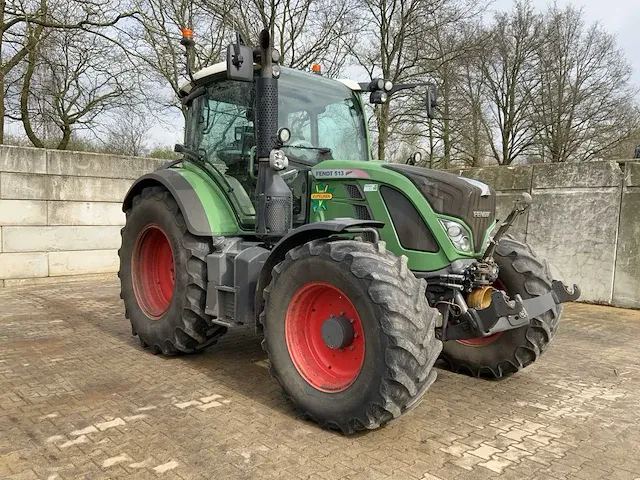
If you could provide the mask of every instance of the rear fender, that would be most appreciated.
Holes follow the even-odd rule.
[[[240,228],[233,212],[226,199],[216,186],[211,184],[193,171],[181,168],[171,168],[158,170],[138,178],[126,194],[123,204],[123,212],[129,210],[132,206],[134,197],[142,192],[144,188],[158,186],[165,187],[176,201],[184,217],[188,231],[194,235],[207,237],[240,233]]]

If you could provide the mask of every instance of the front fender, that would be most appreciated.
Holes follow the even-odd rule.
[[[363,228],[366,227],[381,228],[385,226],[383,222],[367,220],[359,220],[351,218],[341,218],[328,221],[316,222],[306,224],[292,230],[279,241],[274,247],[265,261],[264,265],[260,273],[256,289],[255,306],[256,326],[259,326],[259,316],[262,310],[263,304],[263,299],[262,294],[263,290],[271,281],[273,267],[282,261],[288,251],[298,246],[313,240],[324,238],[345,232],[348,228],[359,227]]]

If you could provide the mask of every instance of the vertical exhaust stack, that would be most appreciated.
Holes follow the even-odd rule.
[[[276,72],[279,54],[272,47],[269,31],[265,29],[261,32],[259,37],[260,51],[261,74],[256,80],[256,123],[258,167],[256,235],[273,239],[283,237],[292,228],[292,195],[291,191],[279,174],[270,163],[270,154],[279,147],[278,134],[278,81],[274,73],[274,63]]]

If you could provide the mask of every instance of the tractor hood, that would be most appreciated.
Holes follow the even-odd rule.
[[[474,251],[480,251],[488,228],[494,223],[495,217],[496,196],[494,190],[482,182],[439,171],[419,167],[396,164],[388,164],[383,167],[397,172],[409,178],[422,194],[429,202],[433,210],[437,213],[461,219],[471,230],[473,235]]]

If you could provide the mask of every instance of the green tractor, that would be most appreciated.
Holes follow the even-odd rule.
[[[124,200],[126,224],[122,231],[119,274],[126,315],[143,347],[167,355],[196,352],[214,344],[229,328],[252,323],[265,336],[262,344],[270,362],[270,371],[303,417],[345,433],[377,428],[414,407],[437,376],[433,364],[441,357],[452,370],[489,378],[504,378],[533,363],[548,346],[556,331],[563,303],[577,299],[580,292],[552,279],[547,263],[526,245],[504,235],[514,219],[528,207],[531,197],[524,196],[494,235],[496,193],[482,182],[410,165],[372,161],[362,96],[366,92],[374,103],[384,102],[398,89],[415,87],[377,80],[367,84],[329,79],[317,74],[280,67],[267,31],[262,31],[257,49],[246,46],[240,37],[227,50],[227,61],[191,74],[182,89],[182,102],[187,110],[184,144],[175,147],[184,157],[136,180]],[[429,86],[425,108],[431,116],[435,107],[435,90]],[[187,52],[194,43],[186,37]]]

